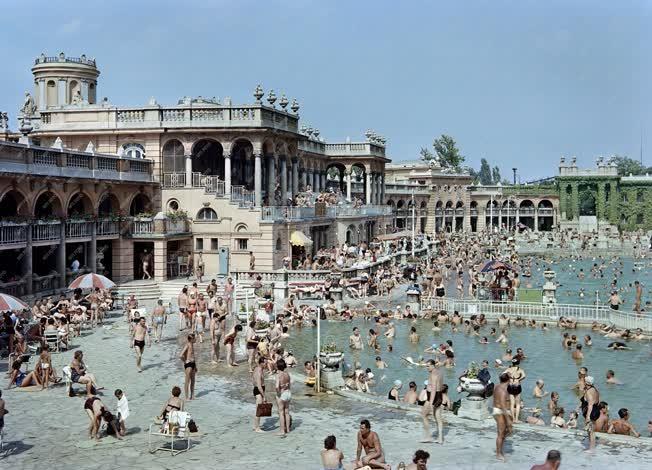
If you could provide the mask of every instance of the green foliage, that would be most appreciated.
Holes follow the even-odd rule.
[[[492,178],[491,169],[486,159],[482,157],[480,169],[478,173],[479,180],[482,185],[491,185],[493,181]]]
[[[492,178],[493,184],[497,184],[501,182],[501,175],[500,170],[498,166],[494,166],[493,170],[492,171]]]
[[[442,168],[446,168],[453,169],[457,171],[461,171],[461,166],[465,159],[457,148],[455,140],[451,136],[443,135],[439,138],[434,140],[433,147],[436,155]]]
[[[433,159],[434,157],[433,153],[426,148],[424,147],[422,147],[420,151],[421,159],[427,162]]]
[[[618,172],[619,176],[637,175],[641,175],[652,172],[652,167],[648,167],[642,166],[640,162],[630,158],[626,156],[615,156],[614,159]]]

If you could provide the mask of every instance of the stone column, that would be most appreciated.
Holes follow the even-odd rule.
[[[326,189],[326,185],[327,177],[325,170],[320,173],[320,186],[322,191],[324,191]]]
[[[366,204],[371,204],[371,181],[370,174],[369,172],[365,172],[365,200]]]
[[[267,156],[267,162],[268,170],[267,168],[268,178],[268,186],[267,190],[268,196],[268,204],[271,206],[275,204],[275,186],[276,182],[275,167],[275,158],[272,154],[271,156]]]
[[[485,209],[480,207],[480,203],[478,206],[477,213],[476,232],[482,232],[486,227],[486,216]]]
[[[298,163],[298,158],[295,157],[291,159],[292,167],[292,189],[291,191],[292,197],[296,196],[298,192],[299,186]]]
[[[346,196],[348,200],[351,200],[351,195],[352,177],[352,173],[350,169],[346,174],[346,181],[347,185],[346,190]]]
[[[318,192],[320,191],[319,182],[319,172],[317,171],[313,171],[312,176],[312,182],[313,190],[314,192]]]
[[[378,172],[376,175],[376,204],[380,205],[382,204],[381,189],[381,176]]]
[[[185,187],[187,188],[191,188],[192,186],[192,155],[190,154],[186,154],[184,155],[185,161]],[[230,178],[230,171],[229,173],[229,180]]]
[[[224,177],[225,196],[230,199],[231,195],[231,157],[230,153],[225,153],[224,158],[224,171],[225,179]]]
[[[60,240],[59,244],[57,248],[57,270],[60,274],[60,288],[67,288],[66,269],[66,225],[65,220],[62,220],[60,227]]]
[[[40,79],[38,82],[39,91],[38,104],[38,109],[45,109],[46,107],[46,86],[45,79]]]
[[[280,156],[279,160],[280,168],[280,177],[282,205],[284,206],[287,205],[288,193],[288,187],[287,160],[286,156]]]
[[[91,239],[89,243],[89,248],[88,265],[92,272],[97,273],[97,226],[95,221],[93,221],[91,227]]]
[[[256,208],[262,206],[262,168],[261,159],[262,157],[259,153],[254,156],[254,181],[255,203]]]
[[[82,80],[81,83],[81,91],[80,91],[82,99],[87,102],[88,102],[89,98],[88,94],[89,88],[89,84],[87,80]]]
[[[534,231],[537,231],[537,233],[539,229],[538,226],[538,208],[535,207],[534,212]]]
[[[66,79],[59,79],[57,82],[57,92],[58,100],[57,104],[60,106],[66,104],[66,99],[67,83]]]
[[[305,167],[304,170],[302,174],[301,175],[301,181],[299,187],[303,187],[305,191],[305,189],[308,183],[309,173],[307,169]]]
[[[384,174],[382,174],[380,175],[381,181],[380,179],[381,191],[381,204],[384,205],[386,204],[385,189],[385,178]]]
[[[32,252],[33,249],[32,244],[32,227],[29,223],[26,228],[27,231],[26,236],[26,245],[22,261],[22,277],[25,281],[25,286],[26,288],[25,293],[28,295],[32,294],[33,290],[33,275]]]
[[[579,201],[578,184],[573,182],[572,187],[572,191],[571,200],[569,204],[571,208],[571,212],[573,216],[573,220],[578,221],[579,219]]]
[[[167,277],[167,240],[155,240],[154,243],[153,264],[154,264],[153,276],[155,281],[165,281]]]

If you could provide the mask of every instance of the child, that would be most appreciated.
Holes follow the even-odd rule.
[[[569,416],[569,420],[566,424],[568,429],[573,429],[577,428],[578,411],[572,411]]]
[[[116,413],[119,424],[118,434],[123,437],[126,433],[126,420],[129,415],[129,406],[127,398],[121,390],[117,389],[114,394],[117,399]]]

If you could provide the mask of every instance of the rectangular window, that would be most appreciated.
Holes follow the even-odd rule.
[[[643,224],[644,222],[644,218],[643,214],[637,214],[636,219],[636,223],[639,224]]]
[[[203,250],[203,239],[201,238],[197,238],[196,241],[196,250]]]
[[[636,201],[640,203],[641,202],[643,202],[643,193],[639,191],[638,193],[637,191]]]
[[[247,250],[248,248],[248,239],[236,239],[236,248],[239,250]]]
[[[218,239],[216,238],[211,238],[211,245],[210,249],[213,251],[217,251],[218,249]]]

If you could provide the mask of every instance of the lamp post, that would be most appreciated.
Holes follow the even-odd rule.
[[[516,176],[517,168],[512,168],[513,174],[513,184],[516,185]]]

